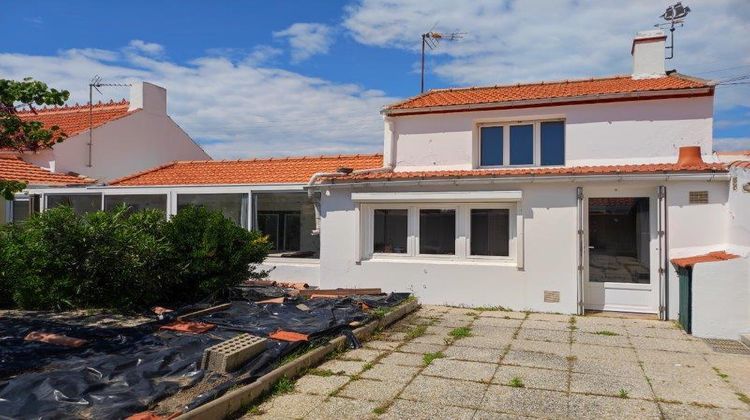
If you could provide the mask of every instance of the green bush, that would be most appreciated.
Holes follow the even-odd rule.
[[[221,297],[233,286],[248,278],[259,278],[266,274],[255,269],[263,260],[271,247],[264,236],[237,226],[219,213],[200,208],[186,208],[167,222],[163,212],[152,210],[131,213],[124,206],[110,212],[97,212],[79,216],[66,206],[50,209],[20,224],[3,227],[0,231],[0,305],[8,306],[11,301],[23,309],[110,308],[124,310],[142,309],[154,305],[178,305],[193,302],[210,296]]]

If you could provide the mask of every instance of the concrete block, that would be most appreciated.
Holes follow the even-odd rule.
[[[204,352],[201,366],[202,369],[214,371],[221,373],[227,373],[235,370],[250,359],[265,350],[267,339],[249,334],[245,333],[223,342],[208,348]]]

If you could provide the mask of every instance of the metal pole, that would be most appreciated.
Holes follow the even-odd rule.
[[[425,62],[425,40],[426,34],[422,34],[421,56],[421,88],[420,93],[424,93],[424,84]]]
[[[88,155],[88,162],[87,167],[92,167],[92,148],[93,126],[93,84],[89,84],[89,124]]]

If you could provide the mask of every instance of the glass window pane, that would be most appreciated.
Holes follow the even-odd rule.
[[[242,227],[246,227],[246,202],[247,194],[238,193],[234,194],[178,194],[177,199],[177,209],[179,210],[188,206],[201,206],[211,210],[218,210],[226,217]]]
[[[480,132],[480,144],[481,148],[480,153],[480,165],[483,166],[503,165],[503,127],[481,127]]]
[[[470,245],[471,255],[492,256],[509,256],[509,209],[471,209],[471,243]]]
[[[47,196],[47,208],[52,208],[63,205],[70,206],[78,214],[82,214],[101,210],[101,195],[97,194],[56,194]]]
[[[21,222],[25,220],[29,217],[30,213],[30,200],[22,200],[16,199],[12,201],[12,222]]]
[[[427,209],[419,210],[419,254],[455,254],[455,233],[456,229],[455,214],[455,210]]]
[[[267,213],[259,212],[257,216],[258,230],[268,237],[272,245],[272,250],[279,250],[283,248],[279,243],[279,214],[273,213]]]
[[[147,209],[155,209],[163,211],[166,213],[166,205],[167,199],[166,195],[156,194],[150,194],[146,195],[104,195],[104,206],[106,211],[111,211],[123,204],[127,206],[130,211],[139,211]]]
[[[401,254],[407,252],[407,237],[408,211],[405,209],[378,209],[374,211],[374,247],[373,249],[375,253],[397,253]]]
[[[589,198],[589,282],[634,283],[647,284],[651,283],[650,274],[650,250],[649,199],[645,197],[613,197],[609,198]]]
[[[253,195],[255,210],[256,229],[269,236],[273,246],[273,256],[292,258],[318,258],[320,247],[320,236],[312,234],[316,227],[314,205],[306,193],[259,193]]]
[[[510,127],[510,165],[526,165],[533,164],[533,125],[529,124],[530,125],[515,125]]]
[[[565,161],[565,129],[564,122],[559,121],[553,122],[541,122],[541,165],[564,165]]]

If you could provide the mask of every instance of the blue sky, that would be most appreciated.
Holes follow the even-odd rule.
[[[31,76],[72,92],[71,102],[85,102],[88,80],[96,73],[109,82],[150,81],[168,87],[170,114],[216,158],[381,151],[382,122],[378,112],[381,105],[419,92],[419,34],[430,29],[468,32],[460,42],[442,45],[428,56],[427,87],[464,86],[629,73],[631,35],[656,23],[668,1],[613,2],[588,0],[473,1],[462,4],[445,0],[280,1],[276,2],[196,1],[116,1],[30,1],[5,3],[0,18],[0,78]],[[745,42],[750,29],[750,3],[739,0],[687,1],[693,10],[685,27],[678,30],[677,57],[666,65],[683,73],[720,80],[750,73],[750,43]],[[717,149],[750,149],[750,85],[718,86],[716,100],[715,145]],[[128,97],[128,90],[111,88],[100,99]]]

